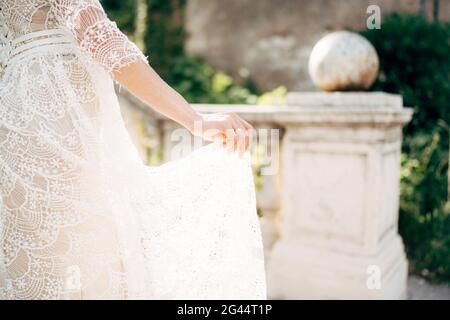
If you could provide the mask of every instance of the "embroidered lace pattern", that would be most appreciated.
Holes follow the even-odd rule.
[[[113,71],[146,58],[108,18],[97,0],[0,0],[0,299],[124,299],[129,298],[256,299],[265,298],[265,284],[261,237],[255,207],[255,199],[249,155],[242,160],[227,154],[214,144],[199,149],[183,159],[158,167],[148,167],[143,164],[124,126],[111,76]]]

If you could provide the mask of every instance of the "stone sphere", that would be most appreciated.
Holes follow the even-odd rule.
[[[314,47],[310,56],[309,63],[309,73],[315,85],[324,91],[333,91],[366,90],[371,86],[377,77],[379,65],[379,61],[377,53],[375,49],[367,39],[360,35],[352,32],[344,31],[338,31],[330,34],[322,38]]]

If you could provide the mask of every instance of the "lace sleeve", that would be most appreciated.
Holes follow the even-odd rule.
[[[135,44],[133,43],[120,31],[115,22],[110,21],[98,0],[73,0],[68,2],[72,5],[67,5],[68,0],[60,0],[61,9],[66,20],[67,25],[79,43],[82,49],[102,65],[109,71],[114,71],[140,60],[147,62],[146,58]]]

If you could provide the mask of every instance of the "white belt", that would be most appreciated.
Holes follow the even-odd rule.
[[[41,31],[33,32],[20,36],[16,38],[11,41],[11,49],[9,53],[9,58],[7,63],[22,57],[34,53],[41,51],[44,48],[55,46],[73,46],[75,43],[75,39],[73,35],[67,30],[63,29],[50,29]]]

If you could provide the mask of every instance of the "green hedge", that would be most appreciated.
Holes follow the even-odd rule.
[[[377,81],[372,89],[379,91],[398,93],[404,97],[405,105],[413,107],[416,112],[411,124],[407,128],[407,134],[413,134],[420,131],[429,132],[436,126],[437,121],[441,119],[450,124],[450,42],[450,23],[427,22],[423,17],[393,14],[385,19],[380,30],[369,30],[361,33],[375,46],[380,57],[380,73]]]
[[[404,240],[413,271],[434,280],[450,281],[450,220],[448,198],[448,173],[450,106],[450,23],[429,22],[420,17],[394,14],[385,19],[380,30],[368,30],[361,32],[375,47],[380,57],[380,70],[379,77],[371,90],[397,93],[403,96],[406,106],[414,107],[415,113],[412,121],[405,129],[405,137],[403,145],[401,189],[400,221],[399,230]]]
[[[433,280],[441,280],[450,282],[450,207],[447,201],[448,140],[448,128],[437,127],[430,133],[420,133],[412,137],[406,137],[405,142],[410,149],[410,153],[404,153],[402,157],[401,188],[401,197],[399,229],[405,241],[411,264],[412,270]]]

